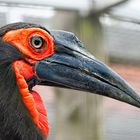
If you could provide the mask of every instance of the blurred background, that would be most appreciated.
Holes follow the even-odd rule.
[[[41,0],[37,1],[33,0],[0,0],[0,26],[10,23],[19,21],[35,23],[42,25],[49,29],[67,30],[75,33],[84,43],[87,49],[97,58],[106,63],[111,67],[130,83],[135,88],[138,93],[140,93],[140,24],[140,0],[73,0],[68,1],[64,0]],[[50,87],[36,86],[35,89],[41,93],[47,109],[51,130],[48,140],[120,140],[124,139],[129,140],[133,139],[138,140],[140,139],[140,110],[129,105],[110,99],[91,94],[87,94],[84,92],[80,92],[72,90],[60,89]]]

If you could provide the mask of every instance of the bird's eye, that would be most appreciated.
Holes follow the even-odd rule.
[[[30,39],[30,43],[33,48],[37,49],[41,49],[44,45],[44,39],[42,37],[38,36],[32,36]]]

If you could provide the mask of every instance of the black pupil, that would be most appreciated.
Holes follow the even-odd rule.
[[[36,39],[34,42],[35,45],[38,46],[41,44],[41,40],[40,39]]]
[[[31,36],[30,43],[32,46],[33,47],[36,49],[41,49],[43,47],[44,41],[42,37],[38,36],[33,36],[32,38]]]

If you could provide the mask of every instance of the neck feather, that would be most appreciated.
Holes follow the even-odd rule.
[[[13,61],[17,59],[21,59],[23,57],[16,48],[7,43],[8,44],[4,44],[4,42],[0,41],[0,139],[3,140],[44,140],[42,134],[36,126],[33,121],[25,105],[22,100],[18,85],[17,86],[16,77],[13,70],[12,63]]]

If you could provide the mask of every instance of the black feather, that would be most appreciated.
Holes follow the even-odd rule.
[[[1,37],[0,40],[0,140],[44,140],[44,138],[42,134],[36,126],[33,121],[29,113],[22,100],[20,92],[17,84],[15,75],[13,70],[12,63],[16,60],[24,59],[24,57],[22,53],[15,47],[9,43],[3,41]],[[34,26],[36,27],[38,25],[22,23],[23,24],[19,23],[18,24],[14,24],[6,26],[5,26],[1,29],[0,30],[0,36],[4,35],[8,30],[10,30],[20,28],[29,28]]]
[[[49,31],[45,28],[39,25],[31,23],[19,22],[15,23],[9,24],[0,28],[0,36],[2,36],[9,31],[18,29],[27,28],[40,28],[47,31],[49,34]]]

